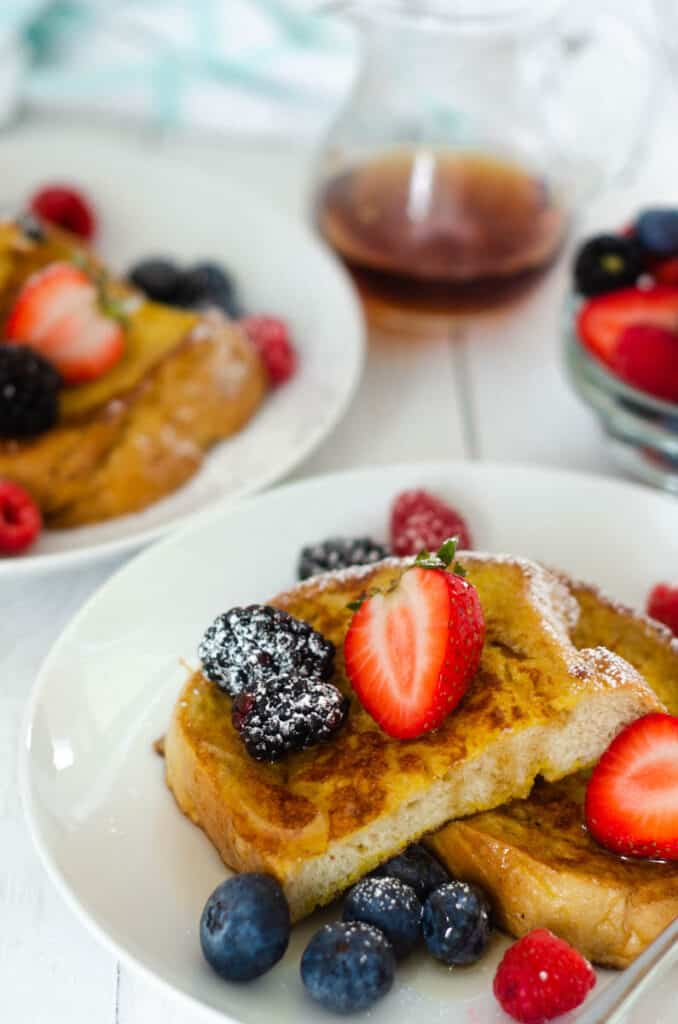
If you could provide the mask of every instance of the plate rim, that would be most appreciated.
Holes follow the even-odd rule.
[[[241,506],[275,497],[281,492],[312,490],[338,480],[358,482],[374,474],[387,476],[394,473],[448,474],[452,480],[458,467],[477,476],[512,473],[557,478],[565,482],[595,484],[613,492],[633,492],[639,497],[653,496],[661,504],[676,503],[677,499],[670,494],[638,482],[619,477],[533,463],[460,460],[423,460],[398,463],[389,463],[329,472],[289,482],[239,501],[223,499],[192,517],[190,522],[119,567],[90,594],[68,622],[43,659],[33,682],[22,718],[17,755],[17,780],[22,809],[31,840],[40,862],[57,891],[84,926],[110,953],[129,968],[147,979],[179,1004],[201,1011],[205,1018],[223,1024],[241,1024],[231,1013],[209,1006],[157,974],[111,937],[86,908],[59,869],[42,834],[34,804],[31,776],[31,733],[37,707],[48,685],[51,665],[60,655],[62,645],[69,641],[102,593],[148,558],[183,543],[184,539],[213,520],[238,514]]]
[[[303,463],[335,430],[348,411],[363,376],[367,353],[367,327],[365,315],[356,289],[346,268],[329,246],[315,234],[305,217],[296,217],[288,210],[275,204],[264,195],[228,175],[219,178],[221,184],[245,203],[256,204],[267,216],[275,219],[286,232],[290,227],[324,258],[334,274],[337,285],[356,325],[353,371],[344,393],[329,417],[313,428],[294,452],[251,482],[243,484],[231,494],[220,496],[201,508],[183,513],[170,521],[146,528],[131,535],[91,544],[77,549],[0,558],[0,582],[61,571],[68,571],[87,565],[92,565],[147,546],[162,537],[184,528],[198,516],[224,502],[234,503],[269,489]],[[216,175],[209,169],[195,167],[187,160],[173,159],[166,164],[183,172],[212,178]],[[140,154],[134,149],[131,158],[138,159]],[[225,438],[214,446],[228,442],[229,438]]]

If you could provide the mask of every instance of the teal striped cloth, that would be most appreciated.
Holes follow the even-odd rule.
[[[65,111],[109,112],[148,120],[164,128],[192,128],[253,134],[309,135],[321,129],[347,89],[354,69],[353,36],[339,21],[313,12],[308,0],[56,0],[0,0],[0,42],[8,51],[13,44],[24,56],[25,69],[18,86],[18,97],[35,108]]]

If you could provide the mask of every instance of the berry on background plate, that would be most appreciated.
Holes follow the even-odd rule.
[[[52,428],[58,420],[61,379],[55,368],[37,352],[27,346],[16,344],[0,344],[0,438],[11,439],[22,439],[36,437]]]
[[[678,403],[678,332],[649,324],[640,323],[623,328],[611,357],[611,369],[622,380],[634,387],[663,400]]]
[[[618,341],[624,329],[639,324],[660,327],[670,331],[678,331],[678,287],[658,286],[647,289],[630,288],[593,298],[582,305],[577,316],[577,333],[588,349],[608,366],[612,366]]]
[[[434,551],[449,537],[457,536],[459,549],[468,549],[472,547],[471,535],[465,519],[458,511],[425,490],[411,490],[402,493],[394,500],[391,511],[390,524],[391,546],[394,554],[400,556],[416,555],[423,549]]]
[[[38,506],[30,494],[23,488],[13,481],[0,479],[0,555],[17,555],[28,549],[35,541],[39,535],[42,527],[42,517]]]
[[[678,637],[678,586],[673,586],[667,583],[660,583],[655,586],[650,593],[647,604],[647,614],[665,625]]]
[[[258,873],[243,873],[230,878],[216,888],[206,902],[200,921],[200,942],[205,959],[216,972],[227,980],[241,982],[251,980],[262,975],[281,959],[288,945],[290,934],[290,916],[288,904],[279,882],[271,876]]]
[[[546,929],[536,929],[524,936],[507,950],[496,971],[493,988],[495,996],[505,1012],[522,1024],[544,1024],[582,1004],[596,983],[596,975],[589,962],[575,949]]]
[[[84,270],[65,262],[54,262],[27,278],[14,303],[5,326],[6,341],[23,343],[38,351],[56,367],[66,384],[77,384],[96,379],[117,363],[124,352],[124,332],[119,317],[104,307],[97,287]]]
[[[404,572],[396,587],[387,593],[377,593],[364,599],[353,615],[344,643],[346,671],[352,686],[364,708],[388,735],[402,739],[417,737],[438,727],[461,700],[478,668],[485,634],[485,624],[478,594],[472,585],[450,568],[454,563],[455,543],[451,540],[440,549],[437,556],[421,555],[413,566]]]
[[[345,1014],[366,1010],[388,993],[393,984],[396,966],[395,956],[391,945],[380,930],[362,921],[328,923],[312,937],[303,954],[301,964],[301,975],[303,983],[311,997],[331,1012]]]
[[[273,387],[281,385],[294,376],[298,363],[298,355],[290,337],[287,325],[281,319],[266,315],[244,316],[239,322],[252,343],[259,352]]]
[[[96,235],[97,223],[96,216],[91,202],[80,189],[69,185],[53,184],[42,187],[31,197],[29,205],[31,212],[48,222],[65,229],[87,241],[91,240]]]
[[[580,293],[587,296],[602,294],[633,285],[646,270],[643,250],[634,237],[625,237],[609,234],[603,234],[590,239],[581,246],[575,258],[574,269],[575,288]]]
[[[655,712],[638,719],[622,730],[609,746],[594,769],[586,789],[585,810],[586,824],[593,838],[603,846],[622,856],[678,860],[678,717]]]
[[[397,878],[385,876],[364,878],[349,891],[345,899],[343,910],[343,921],[362,921],[381,930],[392,945],[396,959],[401,959],[413,951],[421,940],[422,905],[414,889]]]

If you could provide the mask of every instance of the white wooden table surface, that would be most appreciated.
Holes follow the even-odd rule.
[[[569,390],[560,366],[558,312],[566,275],[564,262],[512,316],[492,319],[475,326],[462,347],[443,343],[427,346],[372,344],[363,381],[350,413],[331,438],[294,475],[298,477],[360,464],[446,457],[554,464],[599,472],[615,473],[593,420]],[[16,782],[16,755],[20,720],[40,662],[74,611],[120,562],[111,562],[84,571],[0,586],[0,1019],[11,1024],[191,1024],[201,1016],[178,1008],[151,984],[123,967],[93,939],[61,901],[38,862],[21,815]],[[296,213],[303,212],[309,153],[250,143],[190,145],[155,141],[153,146],[164,145],[218,171],[243,180]],[[656,131],[657,141],[643,163],[651,198],[651,180],[666,178],[670,147],[660,143],[675,123],[675,103],[667,103]],[[40,124],[32,123],[23,131],[40,131]],[[141,137],[135,144],[148,145]]]

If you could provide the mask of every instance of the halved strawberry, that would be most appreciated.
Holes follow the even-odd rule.
[[[36,349],[56,366],[67,384],[75,384],[95,379],[112,367],[121,358],[124,347],[124,334],[119,319],[105,313],[101,307],[98,290],[84,270],[65,262],[55,262],[28,278],[16,299],[5,326],[5,340],[24,343]]]
[[[447,541],[435,557],[423,552],[413,567],[406,570],[395,588],[387,593],[377,593],[363,600],[353,617],[344,644],[346,670],[351,683],[363,706],[385,732],[396,738],[413,738],[437,728],[460,701],[478,668],[485,634],[484,617],[477,592],[471,584],[448,568],[454,557],[456,541]]]
[[[613,740],[594,770],[587,788],[585,805],[586,823],[593,838],[612,851],[625,856],[678,860],[678,718],[667,714],[655,713],[643,717],[630,724]]]
[[[659,285],[648,289],[628,288],[613,292],[592,299],[582,304],[577,317],[577,332],[588,349],[605,363],[611,364],[617,342],[625,327],[641,324],[653,325],[678,331],[678,287]]]

